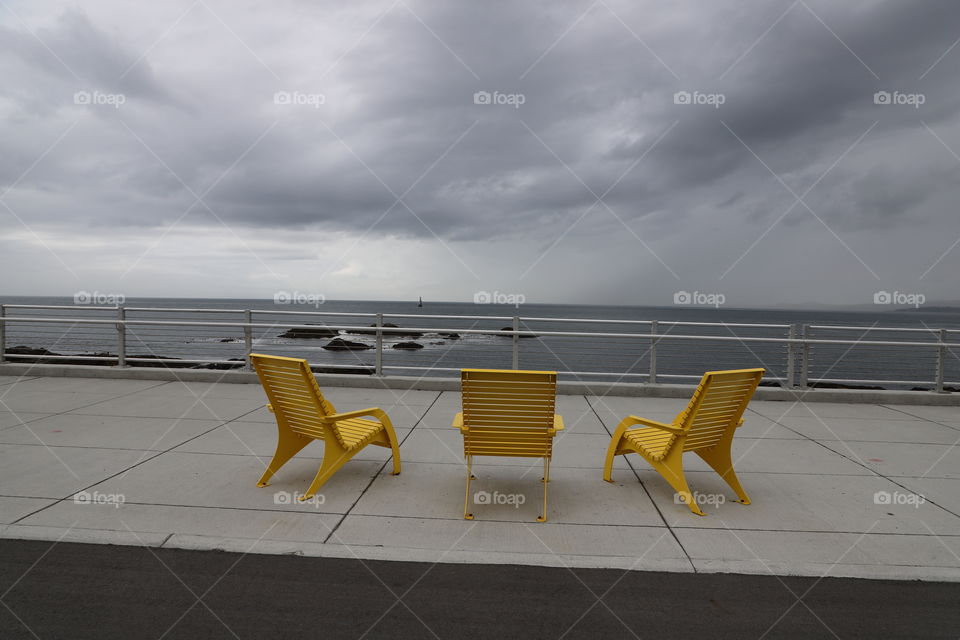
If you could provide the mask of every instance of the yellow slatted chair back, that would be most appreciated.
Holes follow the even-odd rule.
[[[723,436],[737,427],[748,404],[764,373],[764,368],[706,372],[686,409],[678,415],[675,424],[684,430],[683,451],[688,451],[711,448],[718,443]]]
[[[393,475],[400,474],[399,444],[390,419],[382,409],[374,407],[337,414],[333,405],[325,399],[306,360],[261,354],[249,354],[250,359],[258,375],[277,422],[278,440],[276,452],[257,485],[266,486],[277,471],[301,450],[315,440],[324,441],[324,455],[320,468],[301,500],[310,498],[347,462],[368,444],[392,449]]]
[[[336,414],[335,408],[324,397],[306,360],[276,356],[267,356],[251,354],[251,359],[276,417],[294,432],[318,439],[324,439],[326,432],[325,427],[319,418]]]
[[[550,458],[552,451],[557,372],[465,369],[461,371],[465,455]]]

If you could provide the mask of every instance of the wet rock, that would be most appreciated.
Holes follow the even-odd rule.
[[[366,350],[374,347],[363,343],[349,341],[341,338],[335,338],[321,348],[328,350],[337,351]]]

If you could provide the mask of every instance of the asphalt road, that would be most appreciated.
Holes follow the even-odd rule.
[[[960,638],[960,584],[713,574],[655,573],[492,565],[436,564],[313,558],[11,540],[0,540],[0,639],[14,639],[253,638],[688,638]]]

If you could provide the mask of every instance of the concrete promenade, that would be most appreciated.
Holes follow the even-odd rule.
[[[273,451],[277,433],[259,384],[24,376],[0,377],[0,537],[7,538],[385,560],[532,565],[678,572],[767,574],[960,581],[960,407],[913,404],[753,401],[735,441],[735,465],[754,504],[740,506],[727,486],[695,456],[687,457],[689,483],[705,500],[706,517],[697,517],[675,501],[671,488],[638,457],[617,458],[613,485],[601,480],[604,453],[616,423],[630,413],[668,421],[685,405],[684,399],[561,394],[556,402],[568,428],[555,442],[548,523],[536,523],[541,495],[539,460],[481,458],[473,490],[513,497],[512,504],[475,504],[476,521],[462,520],[464,473],[461,436],[449,425],[461,402],[457,391],[329,387],[326,394],[341,412],[379,405],[391,416],[401,442],[402,475],[388,475],[389,450],[370,446],[323,487],[321,499],[306,504],[288,500],[306,488],[319,466],[323,444],[313,444],[283,468],[266,489],[255,484]]]

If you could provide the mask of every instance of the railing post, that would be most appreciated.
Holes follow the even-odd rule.
[[[800,366],[799,386],[802,390],[808,388],[808,381],[810,361],[810,346],[807,341],[810,337],[810,324],[804,324],[802,328],[802,338]]]
[[[651,324],[650,330],[651,334],[649,353],[649,371],[648,382],[651,384],[656,384],[657,380],[657,331],[658,323],[655,319]]]
[[[125,308],[122,306],[117,306],[117,319],[118,321],[116,325],[117,331],[117,352],[118,358],[117,367],[126,367],[126,344],[125,321]]]
[[[245,350],[245,364],[244,369],[248,371],[252,370],[252,364],[250,356],[253,348],[252,335],[252,310],[244,310],[244,317],[245,325],[243,329]]]
[[[0,321],[0,364],[6,361],[5,355],[6,345],[6,321]],[[5,318],[5,306],[0,303],[0,318]]]
[[[383,334],[382,330],[383,324],[383,314],[378,312],[376,322],[376,342],[375,365],[375,375],[379,376],[383,375],[382,361],[383,345]]]
[[[938,338],[941,346],[938,347],[937,365],[935,383],[935,393],[944,393],[945,364],[947,355],[947,349],[944,345],[947,340],[947,330],[942,328],[938,332]]]
[[[790,324],[788,331],[787,355],[786,370],[786,388],[791,389],[795,387],[795,364],[796,352],[795,345],[792,341],[796,335],[796,324]]]
[[[512,370],[519,370],[519,332],[519,316],[513,316],[513,330],[514,332],[512,344]]]

